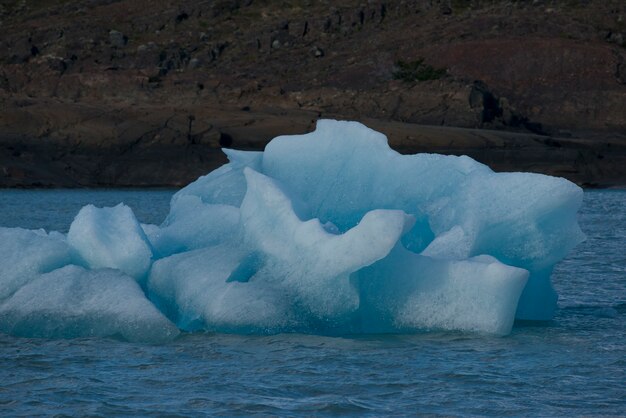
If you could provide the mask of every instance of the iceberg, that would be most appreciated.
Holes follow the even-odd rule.
[[[82,208],[71,224],[67,237],[67,241],[83,264],[91,269],[104,268],[112,268],[117,269],[139,280],[143,278],[151,266],[152,258],[152,249],[146,235],[129,207],[122,204],[109,208],[97,208],[91,204]]]
[[[575,218],[582,202],[582,189],[564,179],[529,173],[497,173],[468,157],[430,154],[401,155],[390,148],[384,135],[355,122],[319,120],[315,131],[304,135],[281,136],[272,140],[263,152],[224,150],[230,162],[175,193],[171,200],[169,214],[161,225],[140,225],[129,207],[98,208],[88,205],[80,211],[67,234],[0,228],[1,243],[7,264],[0,265],[0,331],[21,335],[56,337],[117,335],[129,340],[155,340],[173,338],[179,330],[243,333],[303,332],[330,335],[448,330],[507,335],[516,319],[551,320],[557,306],[557,296],[550,282],[551,269],[584,237]]]
[[[19,289],[13,296],[0,306],[0,331],[19,336],[54,338],[85,337],[119,337],[128,341],[136,341],[160,343],[171,340],[179,334],[178,329],[149,302],[135,280],[118,270],[110,269],[87,270],[81,267],[69,265],[38,277]]]
[[[69,264],[72,259],[71,250],[62,234],[54,232],[49,234],[42,230],[28,230],[20,228],[0,228],[0,253],[2,257],[0,264],[0,302],[11,296],[18,290],[40,274],[49,272]]]

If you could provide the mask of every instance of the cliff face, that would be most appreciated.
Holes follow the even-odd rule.
[[[389,135],[391,144],[403,152],[431,151],[467,154],[504,170],[526,169],[565,176],[582,184],[614,185],[626,183],[626,5],[621,1],[402,1],[320,1],[228,0],[208,1],[78,0],[74,1],[24,0],[5,3],[0,12],[0,186],[62,185],[181,185],[224,162],[220,146],[260,150],[273,135],[310,131],[319,116],[367,121]]]

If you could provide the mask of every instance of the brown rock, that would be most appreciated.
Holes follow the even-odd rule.
[[[221,138],[231,137],[233,147],[259,150],[272,135],[307,131],[318,116],[364,120],[389,132],[395,146],[404,151],[466,152],[501,169],[529,169],[565,175],[581,183],[617,184],[624,171],[617,168],[626,134],[626,49],[619,43],[624,31],[619,20],[626,12],[623,2],[592,0],[573,6],[565,0],[528,4],[521,2],[471,2],[471,8],[460,2],[433,2],[426,0],[286,3],[279,8],[272,2],[225,0],[192,4],[181,0],[76,2],[36,2],[20,11],[3,16],[0,44],[0,164],[23,170],[22,180],[5,180],[5,186],[41,184],[71,185],[90,184],[181,184],[226,160],[217,150]],[[397,61],[413,62],[420,59],[431,68],[445,70],[445,75],[406,82],[392,79]],[[396,143],[398,135],[430,143],[430,149],[405,139]],[[13,156],[17,146],[25,147],[30,159]],[[420,125],[444,126],[438,131]],[[497,130],[479,133],[474,128]],[[485,134],[490,141],[475,140]],[[452,144],[445,135],[457,138]],[[195,117],[190,127],[188,115]]]

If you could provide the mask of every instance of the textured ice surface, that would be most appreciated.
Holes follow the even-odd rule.
[[[71,225],[67,238],[68,242],[89,268],[115,268],[139,280],[146,274],[151,265],[152,250],[146,235],[129,207],[121,204],[111,208],[97,208],[90,204],[82,208]]]
[[[218,244],[228,239],[232,234],[236,233],[239,222],[239,208],[233,206],[218,204],[205,204],[199,197],[191,195],[180,195],[172,204],[170,213],[159,230],[150,230],[148,236],[158,256],[164,256]]]
[[[21,287],[40,274],[48,272],[70,263],[71,259],[71,253],[63,235],[59,233],[48,234],[43,230],[28,230],[20,228],[0,228],[0,302],[13,294]]]
[[[0,306],[0,331],[20,336],[59,338],[98,336],[117,336],[130,341],[139,341],[160,342],[172,339],[178,334],[177,328],[160,312],[146,298],[135,280],[119,271],[110,269],[87,270],[77,266],[67,266],[38,277],[19,289],[14,295]]]
[[[246,265],[252,266],[254,262],[251,257],[246,258],[245,252],[239,247],[228,245],[218,245],[212,247],[178,254],[159,260],[154,264],[148,284],[148,295],[180,328],[189,331],[201,329],[215,331],[252,333],[277,332],[294,328],[297,324],[292,315],[293,310],[287,298],[283,297],[279,290],[268,284],[254,281],[244,282],[230,279],[232,274],[239,266]]]
[[[1,301],[0,329],[21,335],[57,336],[118,334],[127,339],[151,340],[173,335],[171,324],[158,314],[157,308],[181,329],[253,333],[293,331],[328,334],[386,332],[411,332],[428,329],[462,330],[503,335],[510,332],[514,319],[551,319],[557,299],[549,279],[553,266],[584,238],[575,219],[582,200],[582,189],[563,179],[528,173],[497,173],[469,158],[429,154],[401,155],[389,148],[385,136],[358,123],[323,120],[310,135],[276,137],[263,153],[225,150],[231,162],[201,178],[172,196],[169,214],[161,225],[139,225],[129,207],[97,208],[88,205],[79,212],[67,237],[36,231],[1,229],[3,256],[13,262],[0,266]],[[81,264],[91,271],[73,266],[54,270],[68,263]]]

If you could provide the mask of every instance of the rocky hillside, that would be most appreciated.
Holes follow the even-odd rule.
[[[169,1],[161,0],[19,0],[0,3],[0,186],[181,185],[224,162],[220,146],[260,150],[273,135],[309,131],[320,116],[361,120],[387,133],[393,146],[403,152],[431,151],[468,154],[501,170],[530,170],[565,176],[583,185],[626,185],[626,3],[617,0],[505,1],[453,0],[354,1],[260,0]]]

